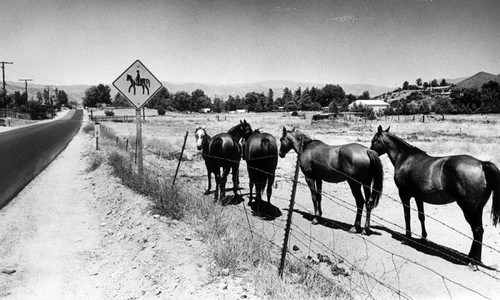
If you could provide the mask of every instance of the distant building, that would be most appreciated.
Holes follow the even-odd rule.
[[[434,93],[434,94],[449,95],[450,95],[452,87],[451,85],[449,86],[443,86],[433,87],[429,87],[430,91]]]
[[[376,112],[380,112],[386,109],[390,106],[390,104],[381,100],[357,100],[350,104],[349,104],[348,108],[351,109],[353,108],[354,104],[358,106],[363,105],[361,106],[366,106],[371,108]]]
[[[201,108],[200,111],[202,113],[210,113],[211,112],[211,108]]]
[[[246,113],[249,111],[246,109],[237,109],[236,112],[239,113]]]

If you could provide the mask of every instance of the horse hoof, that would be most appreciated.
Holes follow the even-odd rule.
[[[478,265],[473,262],[472,262],[468,264],[468,268],[472,271],[474,271],[474,272],[479,270]]]
[[[363,229],[361,233],[363,235],[369,236],[370,235],[374,232],[373,231],[369,229]]]
[[[349,233],[353,233],[353,234],[357,233],[357,230],[355,226],[353,226],[349,229]]]
[[[315,218],[314,218],[311,223],[314,225],[317,225],[318,224],[318,220]]]
[[[210,194],[210,190],[206,190],[204,193],[204,195],[209,195]]]

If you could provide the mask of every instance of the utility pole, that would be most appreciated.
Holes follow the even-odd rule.
[[[46,86],[48,93],[48,99],[50,103],[51,115],[53,119],[54,115],[52,108],[53,106],[52,99],[50,97],[50,87],[52,86]]]
[[[13,62],[1,61],[0,63],[2,64],[1,68],[2,68],[3,88],[3,92],[4,108],[4,115],[6,118],[7,114],[6,99],[5,76],[5,64],[13,64]]]
[[[33,81],[33,79],[17,79],[20,81],[24,81],[25,83],[25,91],[27,100],[28,102],[28,83],[26,82],[31,81]]]

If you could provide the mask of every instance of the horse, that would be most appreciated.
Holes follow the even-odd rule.
[[[394,167],[394,180],[399,191],[399,195],[403,205],[406,228],[406,237],[411,239],[410,212],[410,198],[415,197],[422,233],[422,239],[426,241],[427,236],[423,203],[439,205],[457,202],[472,230],[473,240],[468,256],[471,266],[481,262],[481,258],[483,234],[482,215],[483,209],[493,191],[493,201],[491,214],[493,225],[497,225],[500,219],[500,172],[496,166],[490,162],[481,161],[469,155],[458,155],[439,157],[430,156],[420,149],[409,144],[389,131],[390,126],[384,131],[380,125],[371,142],[371,149],[375,150],[379,155],[387,154]]]
[[[352,143],[343,145],[331,146],[319,140],[314,140],[305,134],[294,129],[288,132],[284,126],[279,152],[279,156],[283,158],[293,148],[298,155],[300,166],[310,190],[315,213],[312,224],[318,224],[318,220],[322,215],[321,203],[322,193],[322,181],[336,183],[347,181],[356,202],[357,210],[354,225],[349,229],[351,233],[360,232],[367,235],[371,234],[370,223],[371,210],[377,206],[382,193],[383,183],[383,169],[381,161],[376,152],[360,144]],[[361,220],[363,207],[366,203],[366,226],[361,230]],[[364,198],[360,187],[364,188]],[[302,140],[302,149],[299,141]]]
[[[140,78],[139,80],[139,84],[135,81],[131,75],[127,74],[126,79],[128,81],[130,81],[130,85],[128,89],[129,94],[130,92],[130,91],[133,87],[134,96],[136,93],[136,85],[141,86],[142,88],[142,94],[144,94],[146,89],[147,93],[148,96],[149,94],[150,80],[147,78]]]
[[[262,194],[267,185],[267,201],[269,202],[272,195],[272,186],[274,182],[276,169],[278,160],[278,151],[276,139],[270,133],[262,133],[256,129],[245,142],[243,146],[243,159],[246,160],[250,184],[249,185],[250,189],[249,204],[251,203],[253,198],[252,195],[253,187],[255,184],[256,192],[256,201],[262,201]]]
[[[216,187],[214,195],[214,200],[218,200],[220,195],[220,199],[225,198],[225,186],[229,172],[232,171],[233,192],[236,195],[239,188],[239,165],[241,158],[241,151],[240,139],[247,139],[253,131],[249,123],[240,120],[240,124],[233,127],[226,133],[220,133],[211,138],[207,134],[204,128],[198,127],[195,131],[195,136],[198,150],[202,150],[202,155],[205,161],[207,171],[208,183],[208,188],[205,192],[206,196],[211,193],[211,172],[215,177]],[[221,176],[221,167],[223,171]]]

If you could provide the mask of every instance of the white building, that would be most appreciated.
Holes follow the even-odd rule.
[[[355,103],[358,106],[362,105],[365,106],[371,107],[374,111],[375,112],[380,112],[386,109],[390,106],[390,104],[381,100],[357,100],[350,104],[349,104],[348,108],[351,110]]]

